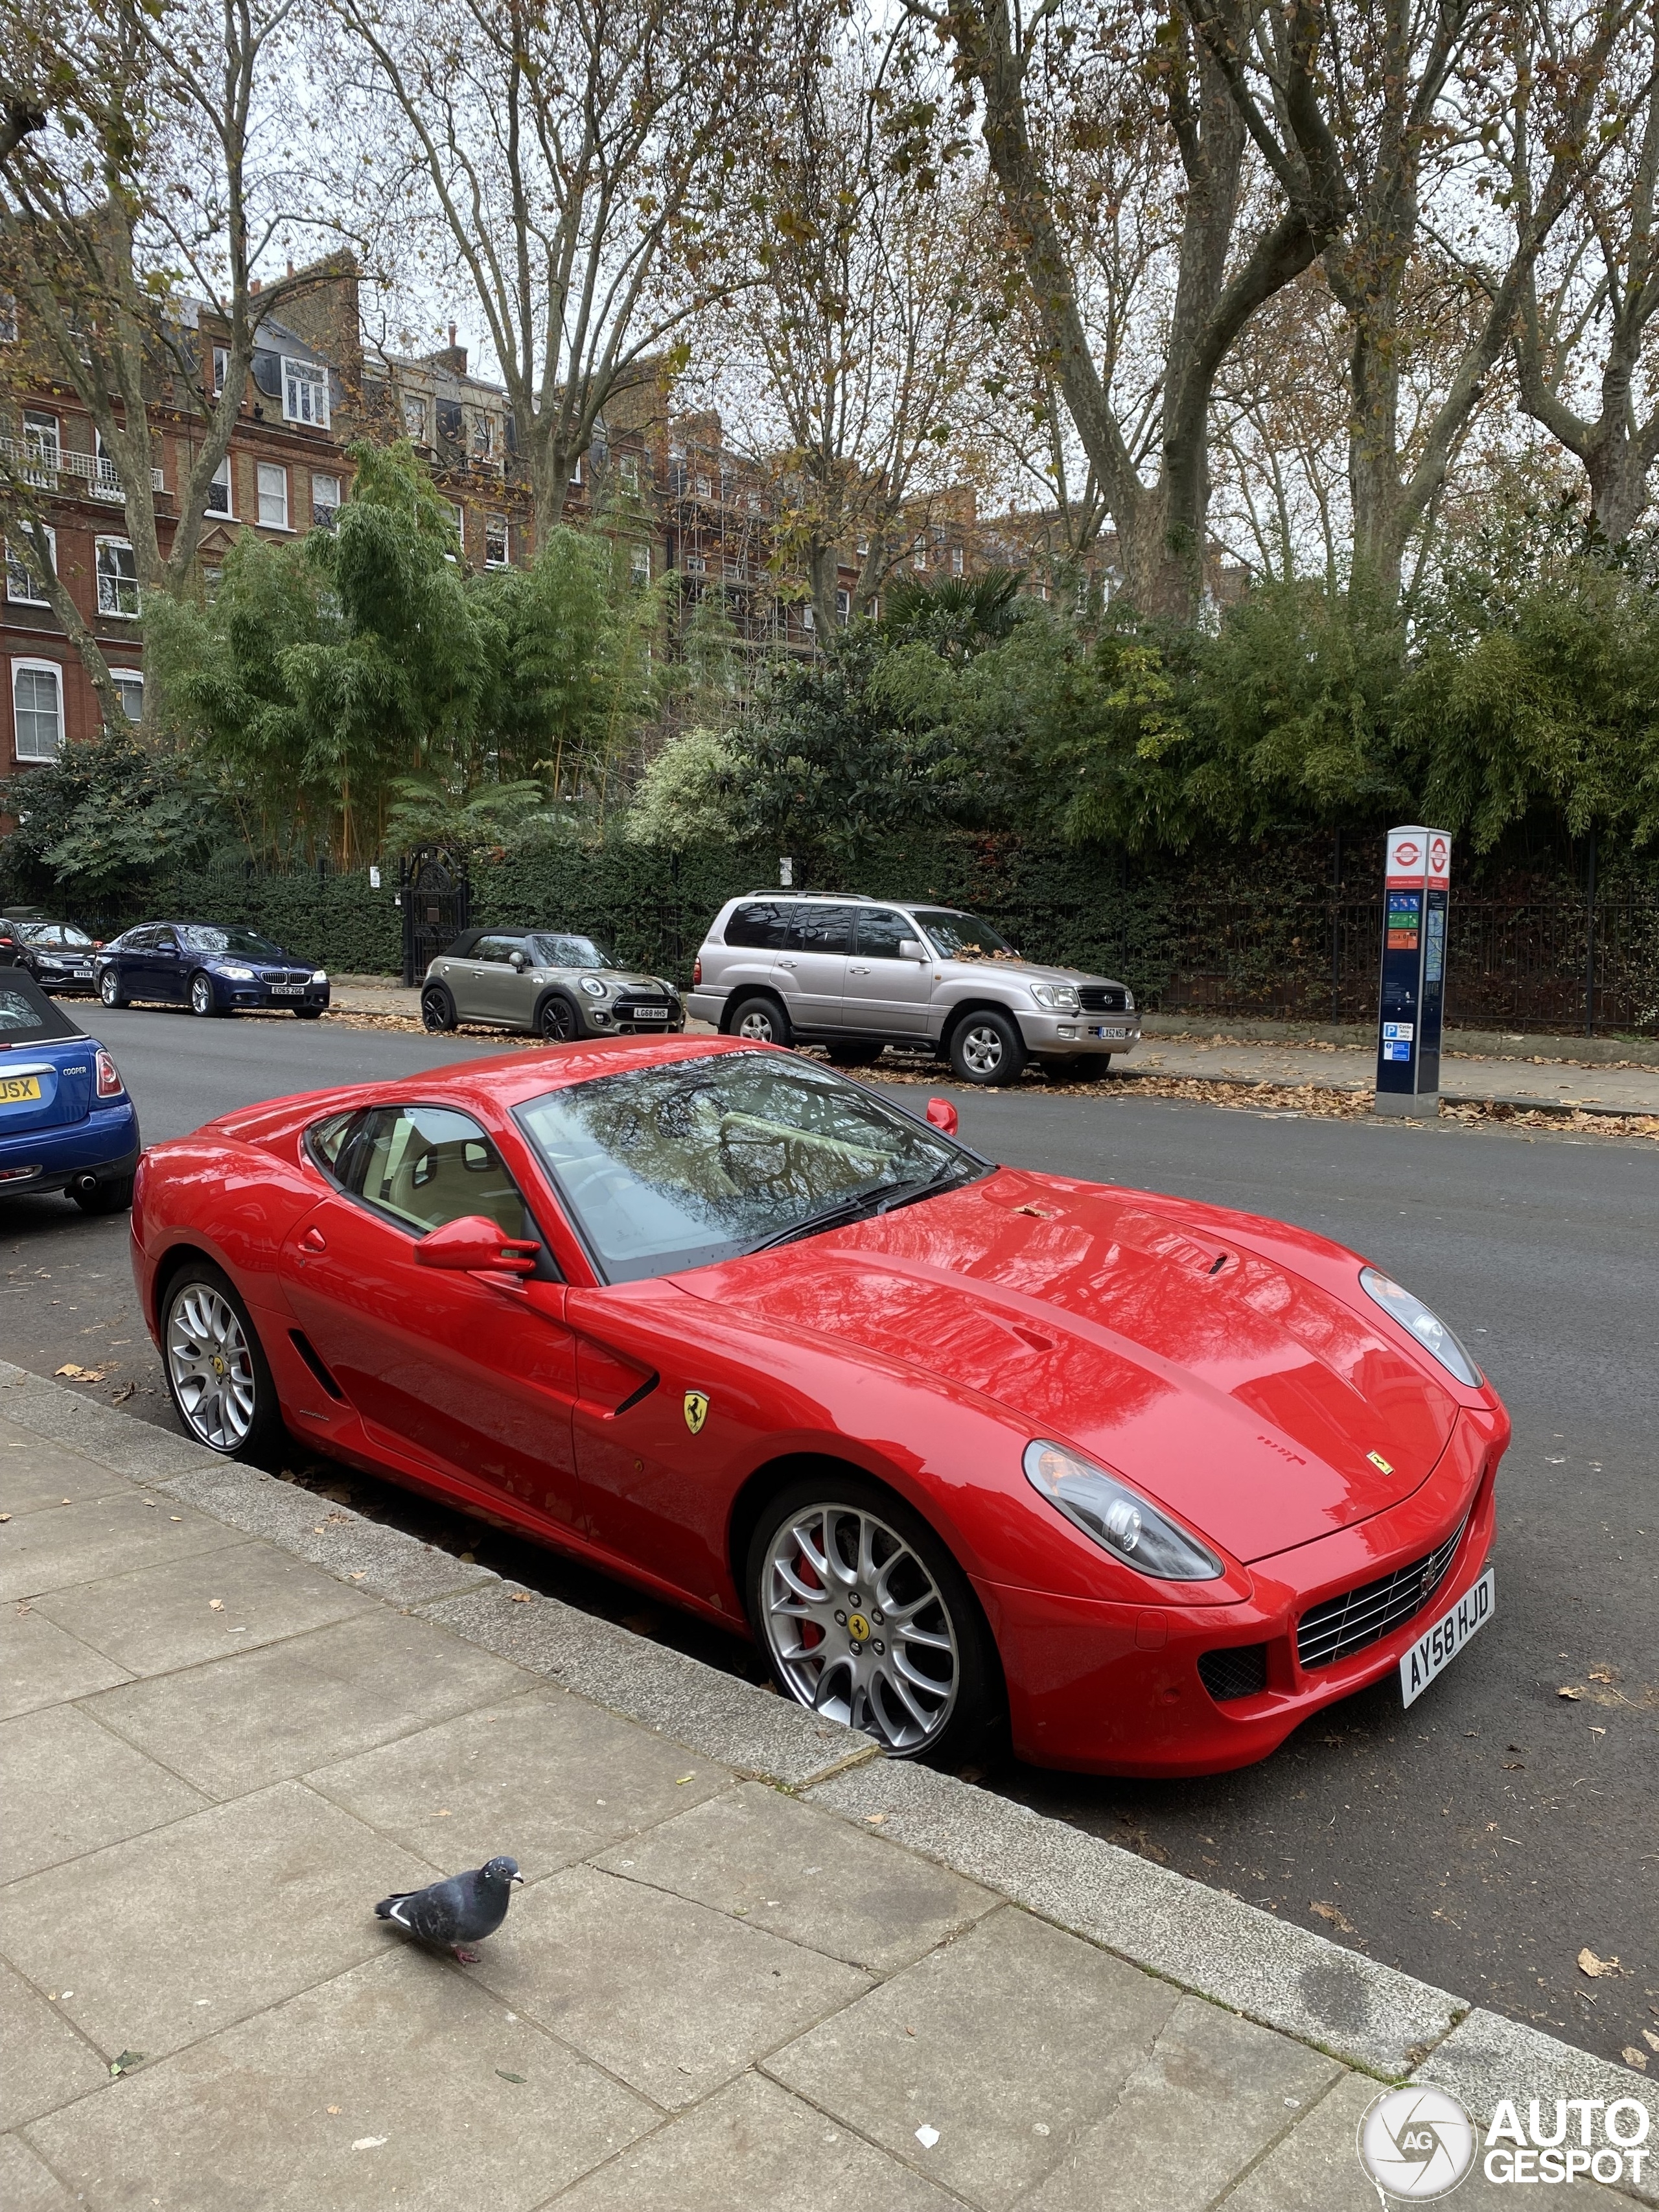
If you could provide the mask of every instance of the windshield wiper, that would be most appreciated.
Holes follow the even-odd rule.
[[[978,1164],[966,1161],[946,1161],[929,1176],[878,1188],[841,1201],[750,1246],[750,1255],[773,1249],[788,1242],[872,1215],[879,1216],[936,1193],[947,1182],[986,1172]]]

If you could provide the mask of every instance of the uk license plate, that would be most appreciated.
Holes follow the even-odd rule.
[[[300,996],[304,994],[305,987],[301,985],[274,984],[269,987],[272,996]]]
[[[1091,1025],[1087,1032],[1091,1037],[1103,1041],[1125,1041],[1129,1034],[1125,1027]]]
[[[651,1022],[662,1021],[665,1022],[668,1017],[666,1009],[660,1007],[637,1007],[632,1010],[632,1018],[637,1021]]]
[[[94,970],[88,966],[75,967],[72,972],[74,979],[91,981]]]
[[[0,1104],[40,1102],[42,1097],[40,1080],[35,1075],[0,1078]]]
[[[1492,1617],[1495,1607],[1495,1573],[1489,1568],[1471,1589],[1412,1644],[1399,1663],[1403,1705],[1409,1706]]]

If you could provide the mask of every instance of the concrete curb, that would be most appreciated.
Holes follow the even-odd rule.
[[[1485,2124],[1501,2099],[1632,2098],[1647,2107],[1659,2136],[1659,2085],[1381,1964],[1042,1814],[933,1770],[882,1759],[868,1739],[752,1686],[339,1507],[0,1362],[0,1416],[300,1557],[352,1584],[742,1772],[771,1784],[998,1891],[1029,1911],[1195,1994],[1385,2080],[1408,2078],[1449,2089]],[[1659,2176],[1630,2195],[1659,2207]]]
[[[1304,1077],[1256,1077],[1231,1074],[1127,1066],[1112,1071],[1111,1082],[1196,1082],[1246,1091],[1279,1091],[1307,1089],[1349,1098],[1370,1096],[1370,1085],[1322,1079],[1314,1072]],[[1439,1094],[1442,1102],[1450,1107],[1509,1108],[1516,1112],[1534,1112],[1570,1119],[1575,1114],[1608,1118],[1644,1118],[1656,1109],[1639,1106],[1613,1105],[1556,1100],[1527,1095],[1446,1090]]]

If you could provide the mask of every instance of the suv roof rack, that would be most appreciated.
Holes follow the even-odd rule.
[[[844,890],[809,890],[800,887],[769,886],[741,896],[746,898],[810,898],[818,900],[859,900],[873,903],[878,902],[872,895]]]

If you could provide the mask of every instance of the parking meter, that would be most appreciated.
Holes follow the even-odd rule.
[[[1387,836],[1378,1039],[1374,1104],[1376,1112],[1433,1117],[1438,1110],[1450,847],[1449,833],[1418,825],[1391,829]]]

